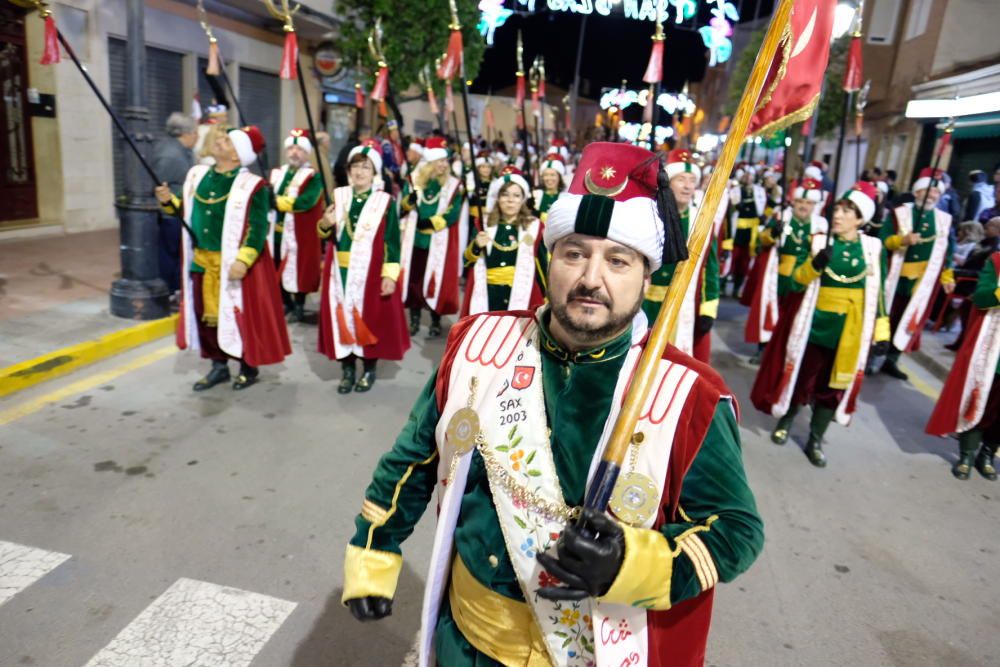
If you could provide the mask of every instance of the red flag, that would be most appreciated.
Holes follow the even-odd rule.
[[[205,74],[211,76],[218,76],[220,73],[220,61],[218,44],[216,39],[212,38],[210,40],[208,60]]]
[[[829,58],[829,50],[836,0],[796,0],[785,37],[779,46],[774,60],[771,64],[762,93],[748,128],[748,134],[772,134],[810,115],[818,101],[820,89]]]
[[[373,101],[380,101],[384,100],[387,94],[389,69],[384,63],[379,63],[380,66],[370,96]]]
[[[431,113],[436,116],[439,112],[439,108],[433,88],[428,87],[427,90],[428,101]]]
[[[800,131],[800,136],[805,137],[809,135],[811,129],[812,119],[811,115],[802,125]]]
[[[566,112],[565,125],[568,130],[572,128],[572,124],[571,111],[569,107],[567,107]]]
[[[518,73],[516,76],[516,89],[515,106],[520,108],[525,99],[525,77],[523,73]]]
[[[545,84],[545,79],[541,78],[539,82],[538,93],[540,99],[544,101],[546,97]]]
[[[281,79],[289,80],[293,80],[297,79],[298,47],[296,35],[294,31],[287,31],[285,39],[281,64],[279,75]]]
[[[365,105],[365,95],[360,83],[355,83],[355,106],[359,109],[364,109]]]
[[[862,49],[860,36],[854,36],[851,40],[847,57],[842,87],[845,92],[852,92],[860,90],[863,84],[862,79],[863,74],[862,57]]]
[[[952,132],[946,130],[940,140],[938,151],[938,157],[940,158],[944,153],[946,149],[950,142],[951,138]]]
[[[491,107],[487,105],[484,113],[485,117],[486,126],[491,129],[495,129],[495,122],[493,113]]]
[[[58,32],[53,17],[50,15],[45,17],[44,26],[43,54],[39,63],[43,65],[54,64],[61,62],[61,57],[58,40]]]
[[[535,88],[532,92],[532,113],[536,115],[540,114],[541,107],[540,104],[540,98],[539,89]]]
[[[664,43],[662,39],[654,39],[650,57],[644,76],[643,74],[643,82],[652,84],[662,81],[662,71]]]
[[[447,49],[437,69],[437,75],[440,79],[449,80],[453,78],[459,71],[463,55],[463,44],[461,30],[451,30]]]

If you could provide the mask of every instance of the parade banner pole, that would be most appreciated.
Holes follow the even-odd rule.
[[[517,83],[517,95],[520,107],[521,121],[521,137],[524,143],[524,163],[525,165],[524,176],[530,187],[536,185],[533,180],[533,174],[531,162],[531,149],[530,134],[528,127],[525,105],[525,96],[524,85],[525,73],[523,63],[523,41],[521,33],[519,29],[516,49],[517,67],[516,73]]]
[[[715,214],[723,195],[729,175],[761,94],[774,57],[789,25],[793,0],[781,0],[776,7],[716,166],[712,173],[702,206],[698,208],[697,215],[688,240],[689,259],[679,264],[662,308],[651,328],[646,345],[639,360],[632,380],[598,468],[586,494],[585,506],[603,512],[607,506],[626,455],[632,443],[636,425],[655,380],[657,368],[676,322],[688,285],[693,278],[701,255],[712,232]]]
[[[330,193],[319,150],[319,142],[314,123],[305,80],[303,73],[293,19],[294,15],[300,10],[301,4],[291,8],[288,0],[281,0],[281,11],[274,4],[274,0],[264,0],[265,5],[273,17],[283,22],[283,27],[285,34],[285,40],[281,67],[279,75],[283,80],[298,79],[300,92],[311,137],[317,146],[317,170],[322,185],[325,204],[329,206],[331,202]]]
[[[930,189],[936,187],[938,183],[938,174],[939,166],[946,148],[949,144],[955,125],[954,118],[950,118],[948,121],[933,160],[932,167],[931,182],[925,191],[920,204],[917,210],[917,219],[926,209],[926,205]]]
[[[205,72],[205,76],[217,76],[221,78],[228,95],[236,109],[240,124],[244,126],[250,125],[247,121],[241,105],[229,78],[224,59],[221,54],[215,37],[208,19],[208,15],[203,5],[203,0],[198,0],[197,5],[199,16],[199,21],[202,28],[209,40],[209,50],[208,65]],[[270,170],[265,151],[257,155],[257,161],[262,176],[266,177]]]

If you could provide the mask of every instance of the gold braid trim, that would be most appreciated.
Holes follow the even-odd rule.
[[[770,101],[774,92],[780,83],[785,77],[792,47],[792,37],[790,23],[784,27],[781,39],[782,51],[781,55],[782,61],[769,89],[763,95],[755,108],[754,112],[761,111]]]
[[[818,92],[817,95],[806,105],[797,111],[787,115],[774,121],[754,132],[751,136],[769,136],[798,122],[803,122],[813,115],[820,96]]]

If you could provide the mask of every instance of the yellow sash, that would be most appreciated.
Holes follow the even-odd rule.
[[[486,272],[487,280],[487,284],[492,285],[503,285],[513,287],[515,276],[515,266],[507,266],[503,267],[488,268]]]
[[[202,320],[209,326],[218,326],[218,319],[220,298],[221,276],[221,251],[211,251],[200,248],[194,248],[193,262],[204,269],[202,290],[203,310]]]
[[[449,599],[453,619],[463,636],[479,651],[504,665],[522,667],[550,667],[550,663],[542,636],[527,604],[504,596],[489,589],[479,582],[467,569],[457,554],[452,563]]]
[[[929,263],[928,261],[920,261],[918,262],[904,262],[900,272],[900,277],[913,280],[919,280],[925,272]]]
[[[854,288],[820,287],[816,308],[820,310],[846,315],[843,329],[838,344],[833,368],[829,384],[832,389],[847,389],[854,378],[860,350],[864,311],[865,290]]]
[[[670,286],[650,284],[646,291],[644,299],[655,302],[663,302],[669,289]]]

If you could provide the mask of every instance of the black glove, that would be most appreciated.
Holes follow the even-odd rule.
[[[371,596],[346,600],[350,610],[356,619],[363,622],[370,621],[379,620],[391,615],[392,611],[392,600],[383,597]]]
[[[542,597],[549,600],[579,600],[603,595],[609,590],[620,570],[624,557],[625,541],[623,528],[610,516],[592,509],[584,509],[581,522],[566,526],[556,544],[557,558],[544,553],[537,554],[537,559],[546,571],[561,581],[565,586],[539,588],[537,592]]]
[[[430,219],[423,218],[419,218],[415,227],[419,230],[433,230],[434,227]]]
[[[480,208],[482,205],[482,199],[477,195],[470,195],[469,200],[470,206],[476,208]]]
[[[783,222],[776,219],[774,225],[771,230],[771,236],[775,243],[777,244],[780,240],[783,229]]]
[[[877,341],[872,347],[871,351],[873,356],[885,356],[889,351],[890,345],[890,341]]]
[[[813,267],[817,272],[821,272],[829,265],[832,254],[832,250],[828,247],[824,247],[812,258],[811,262]]]
[[[714,323],[714,318],[707,315],[698,315],[695,325],[695,333],[699,335],[703,335],[708,333],[711,330]]]
[[[417,195],[415,191],[411,191],[407,196],[405,201],[408,207],[412,209],[416,206],[417,200]]]

